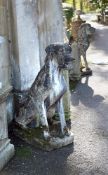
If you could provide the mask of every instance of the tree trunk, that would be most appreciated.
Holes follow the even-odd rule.
[[[73,0],[72,4],[73,2],[73,7],[75,11],[76,8],[76,0]]]
[[[83,11],[83,2],[84,1],[80,0],[80,10]]]

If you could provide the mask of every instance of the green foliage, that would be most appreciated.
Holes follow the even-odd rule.
[[[73,12],[74,14],[73,9],[72,7],[68,7],[64,9],[64,13],[68,23],[72,22],[71,21],[72,16],[73,18]]]
[[[108,5],[108,0],[63,0],[61,1],[69,4],[71,4],[74,9],[81,9],[85,11],[83,12],[89,12],[87,11],[93,10],[100,9],[102,14],[105,10],[105,9]]]
[[[64,0],[61,2],[63,2],[67,3],[72,4],[72,0]]]
[[[97,10],[99,8],[100,9],[102,14],[103,14],[105,10],[108,5],[108,0],[89,0],[89,2],[96,6]]]

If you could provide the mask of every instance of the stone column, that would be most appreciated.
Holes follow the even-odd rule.
[[[10,145],[10,141],[8,137],[7,120],[7,98],[9,94],[12,89],[10,81],[10,67],[9,56],[8,41],[7,32],[8,34],[7,27],[7,18],[6,13],[7,15],[6,6],[6,0],[0,0],[0,171],[3,167],[9,160],[13,155],[14,153],[14,147],[11,143]]]
[[[61,0],[39,0],[38,3],[38,18],[39,22],[38,26],[39,32],[39,41],[40,55],[41,67],[44,63],[45,55],[46,54],[45,51],[46,46],[50,45],[49,44],[58,42],[63,43],[64,41],[64,27],[63,20],[62,5]],[[69,115],[70,105],[70,99],[69,84],[69,80],[68,71],[64,71],[64,74],[67,81],[68,90],[65,96],[64,97],[64,104],[65,110],[68,115],[67,116]]]
[[[40,69],[39,50],[38,32],[38,28],[37,23],[38,25],[37,11],[36,9],[37,5],[37,1],[35,0],[11,0],[12,10],[12,23],[13,29],[12,27],[13,39],[13,57],[12,61],[13,69],[13,85],[15,89],[20,90],[26,90],[30,88],[36,77]]]

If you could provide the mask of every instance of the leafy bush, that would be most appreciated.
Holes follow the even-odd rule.
[[[67,28],[70,28],[71,20],[74,14],[74,11],[72,7],[67,7],[62,10],[64,10],[64,14],[67,22]]]

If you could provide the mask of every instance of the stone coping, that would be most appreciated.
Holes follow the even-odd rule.
[[[1,89],[0,90],[0,103],[3,103],[4,102],[11,91],[12,90],[12,86],[10,85],[8,85],[8,86]]]
[[[0,140],[0,154],[3,150],[4,149],[5,149],[10,142],[10,139],[7,138],[5,139]]]
[[[10,142],[10,139],[3,139],[5,140],[0,140],[0,172],[1,170],[6,164],[7,162],[8,164],[8,162],[14,155],[15,150],[14,149],[14,144],[13,146]]]

